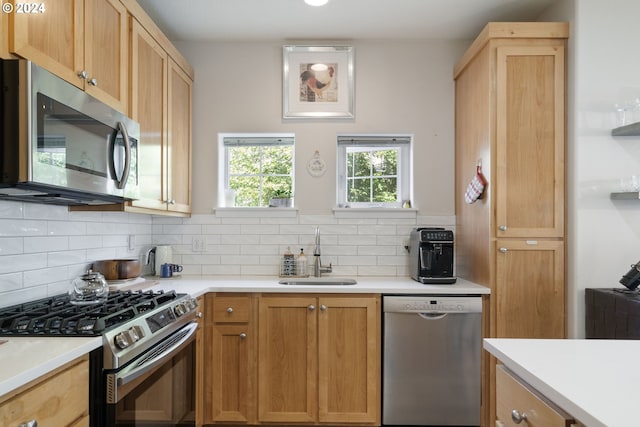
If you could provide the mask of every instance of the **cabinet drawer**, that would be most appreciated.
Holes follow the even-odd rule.
[[[0,405],[0,425],[16,426],[35,419],[41,426],[82,426],[82,420],[88,420],[87,414],[89,406],[88,398],[89,378],[88,361],[85,357],[81,362],[66,369],[37,384]]]
[[[546,427],[568,427],[575,423],[573,419],[519,379],[514,376],[503,366],[499,365],[496,369],[496,395],[497,401],[496,414],[497,418],[505,427],[509,426]],[[512,418],[512,411],[517,410],[519,414],[526,416],[526,421],[519,424],[515,423]]]
[[[249,321],[250,298],[247,296],[215,296],[213,303],[213,319],[214,323],[245,323]]]

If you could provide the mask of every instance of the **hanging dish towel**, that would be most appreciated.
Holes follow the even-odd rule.
[[[465,199],[466,203],[470,204],[481,198],[485,188],[487,184],[486,180],[482,173],[481,166],[477,164],[476,172],[472,180],[469,184],[466,190],[465,195]]]

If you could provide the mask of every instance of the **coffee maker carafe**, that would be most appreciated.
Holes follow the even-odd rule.
[[[411,231],[409,253],[410,251],[410,262],[409,262],[411,278],[423,284],[452,284],[456,282],[456,278],[454,274],[454,240],[453,231],[442,228],[416,228]]]

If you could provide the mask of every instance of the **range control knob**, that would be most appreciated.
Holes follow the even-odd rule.
[[[188,312],[188,308],[185,303],[178,303],[174,308],[174,312],[177,317],[181,317],[182,316],[186,313]]]
[[[114,338],[115,343],[118,348],[124,349],[130,346],[144,337],[144,332],[142,328],[138,326],[134,326],[129,329],[117,334]]]

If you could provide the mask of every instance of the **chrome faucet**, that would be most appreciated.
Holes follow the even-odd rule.
[[[321,277],[322,273],[332,273],[332,267],[331,263],[327,266],[323,266],[321,261],[320,254],[320,234],[319,227],[316,227],[315,232],[315,245],[313,253],[314,257],[314,277]]]

